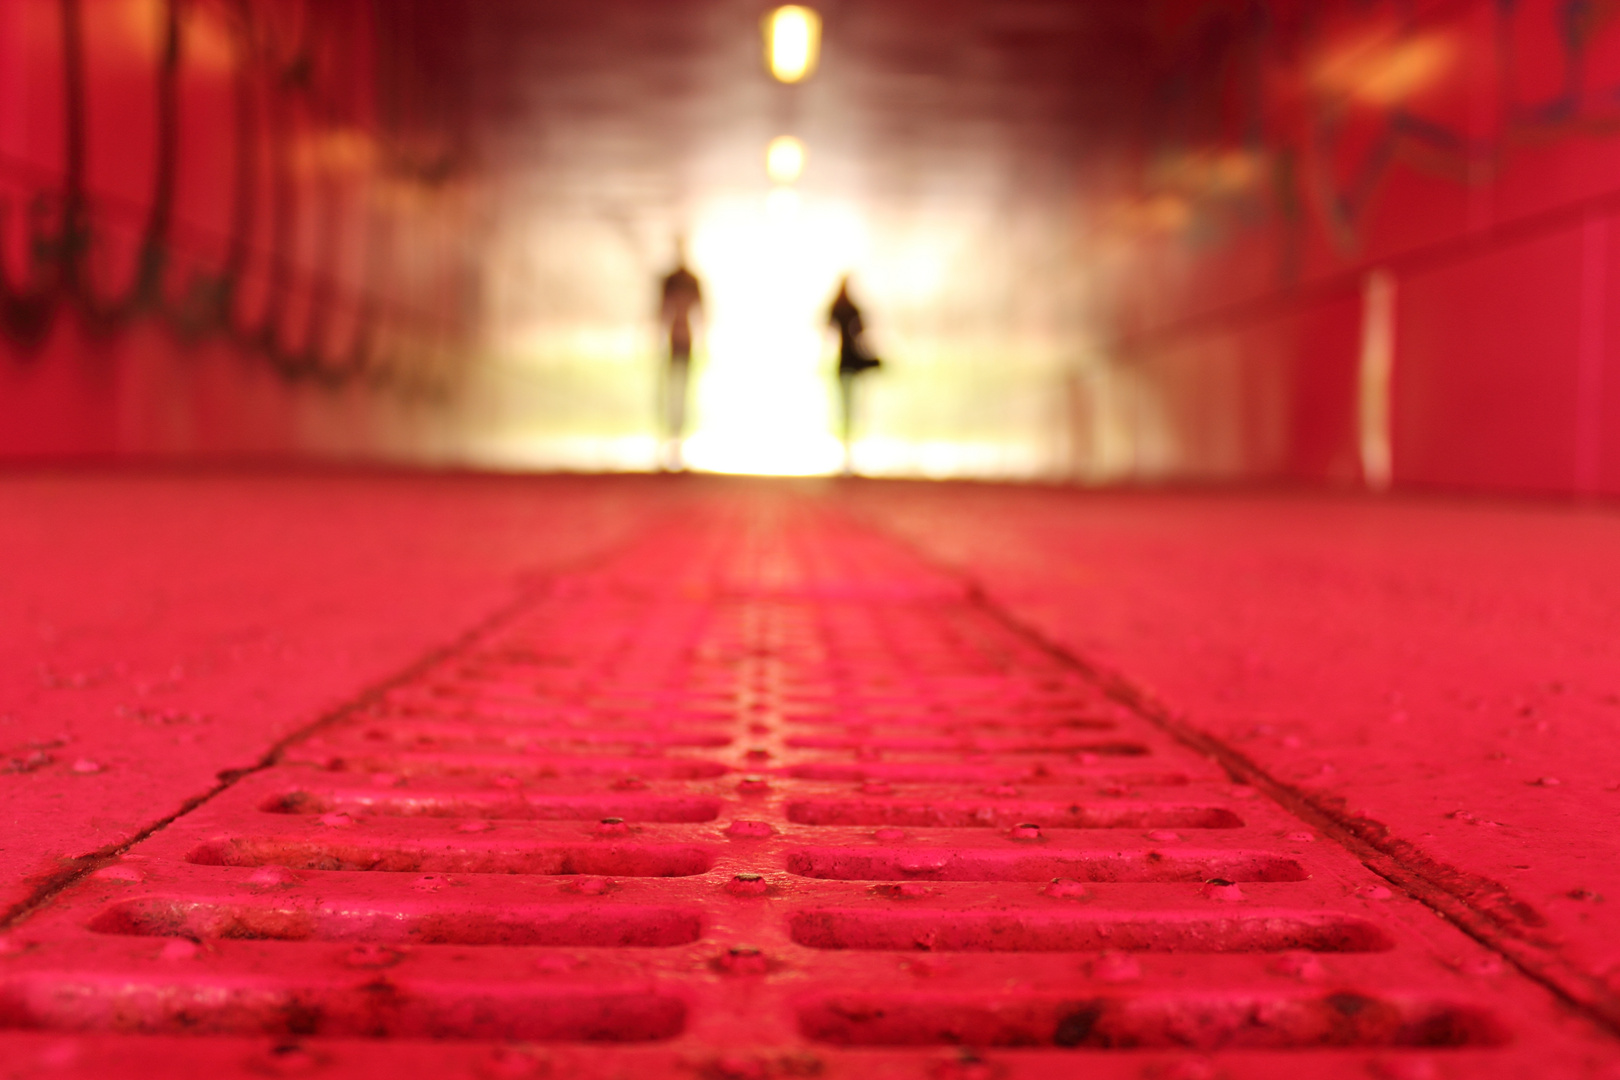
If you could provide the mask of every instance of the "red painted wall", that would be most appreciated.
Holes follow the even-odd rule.
[[[1146,128],[1122,181],[1101,200],[1094,239],[1112,283],[1107,310],[1119,361],[1150,388],[1168,432],[1159,472],[1187,476],[1355,481],[1359,475],[1356,390],[1365,274],[1383,268],[1395,281],[1394,369],[1389,426],[1396,482],[1524,491],[1620,493],[1620,106],[1620,5],[1564,0],[1319,0],[1310,3],[1167,0],[1153,12],[1160,67]]]
[[[0,18],[0,456],[329,454],[412,457],[424,453],[430,402],[454,377],[451,349],[466,333],[473,303],[472,206],[467,183],[455,170],[450,128],[432,110],[432,72],[397,47],[417,3],[374,4],[367,0],[5,0]]]

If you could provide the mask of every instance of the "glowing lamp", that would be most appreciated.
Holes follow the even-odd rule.
[[[767,147],[766,158],[766,169],[769,177],[775,184],[790,184],[799,178],[804,169],[807,155],[803,142],[792,136],[784,135],[773,139]]]
[[[821,20],[815,11],[799,5],[787,5],[778,8],[767,15],[764,21],[766,61],[774,77],[783,83],[796,83],[814,72],[818,57]]]

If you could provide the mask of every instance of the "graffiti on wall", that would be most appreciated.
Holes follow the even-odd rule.
[[[389,54],[389,21],[411,5],[377,6],[362,0],[16,0],[0,8],[0,84],[0,333],[20,359],[40,349],[62,317],[77,317],[93,335],[113,335],[140,320],[161,322],[183,341],[223,340],[262,358],[285,377],[336,385],[361,380],[422,390],[444,383],[451,349],[470,323],[476,281],[468,231],[471,206],[453,145],[419,106],[430,89],[405,57]]]
[[[1463,0],[1443,5],[1397,0],[1346,0],[1306,5],[1251,2],[1162,4],[1155,16],[1164,65],[1135,184],[1113,216],[1137,237],[1154,233],[1206,259],[1258,232],[1271,236],[1275,255],[1263,289],[1359,266],[1402,244],[1442,239],[1441,231],[1478,229],[1518,214],[1603,193],[1559,170],[1537,174],[1535,194],[1516,190],[1515,172],[1528,173],[1558,154],[1588,154],[1620,132],[1620,3],[1615,0]],[[1430,223],[1402,219],[1438,210]]]
[[[1149,404],[1136,443],[1162,448],[1142,471],[1153,475],[1284,476],[1350,482],[1357,478],[1539,491],[1620,491],[1620,397],[1614,393],[1620,308],[1612,291],[1620,214],[1620,0],[1164,0],[1150,9],[1160,70],[1131,158],[1102,204],[1110,329],[1117,368]],[[1368,470],[1370,417],[1382,417],[1383,466]]]

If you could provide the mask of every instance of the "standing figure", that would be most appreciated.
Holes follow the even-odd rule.
[[[702,312],[702,292],[699,280],[685,265],[684,243],[676,242],[676,266],[661,281],[660,320],[668,335],[668,359],[662,382],[661,416],[663,443],[660,456],[663,468],[678,470],[684,468],[683,447],[686,424],[688,390],[693,337],[692,316]]]
[[[861,312],[849,296],[849,279],[847,275],[841,280],[839,290],[828,313],[828,324],[837,328],[840,338],[838,370],[841,416],[841,438],[844,449],[843,475],[852,475],[854,471],[853,444],[855,421],[855,391],[857,378],[863,373],[879,366],[882,362],[870,353],[863,340],[864,326]]]

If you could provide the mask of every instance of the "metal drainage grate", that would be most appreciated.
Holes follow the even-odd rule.
[[[1080,674],[970,603],[959,587],[848,523],[762,509],[752,518],[673,526],[603,571],[566,580],[506,624],[322,729],[60,896],[4,938],[0,960],[3,1075],[322,1075],[959,1078],[1584,1075],[1611,1047],[1541,990],[1270,803],[1104,696]]]

